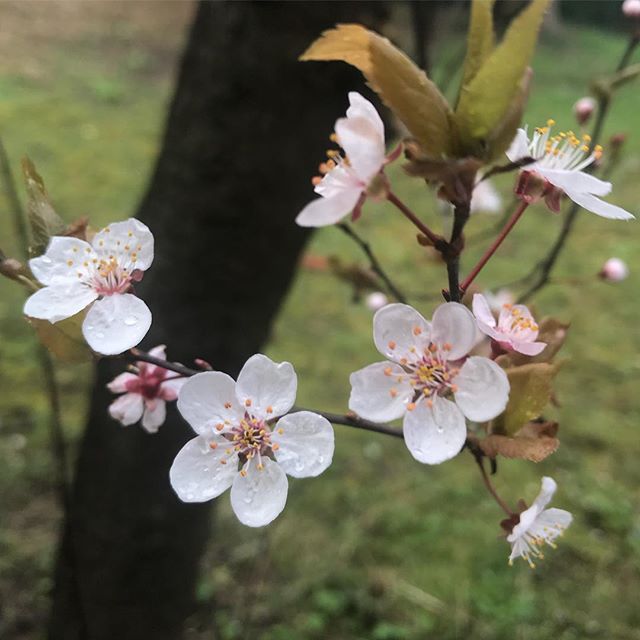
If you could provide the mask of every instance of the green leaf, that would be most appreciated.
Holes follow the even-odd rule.
[[[303,61],[343,61],[359,69],[363,74],[371,87],[388,107],[394,112],[420,144],[427,155],[434,157],[452,154],[455,144],[452,126],[452,112],[446,100],[432,81],[402,52],[387,39],[357,24],[344,24],[324,32],[299,58]]]
[[[64,222],[56,212],[51,204],[42,179],[31,160],[25,156],[22,161],[22,170],[27,192],[27,214],[31,230],[32,242],[31,251],[32,255],[39,255],[44,252],[51,237],[55,235],[60,235],[64,233],[66,226]]]
[[[493,7],[495,0],[473,0],[471,7],[470,23],[467,38],[467,48],[463,68],[462,86],[467,86],[475,76],[494,48]]]
[[[456,111],[456,120],[463,144],[473,148],[487,139],[509,112],[513,102],[521,90],[522,79],[533,55],[542,19],[550,0],[532,0],[528,7],[513,20],[501,42],[486,60],[469,84],[461,88],[460,98]]]
[[[510,392],[509,399],[505,412],[494,421],[492,429],[493,433],[511,435],[517,432],[530,421],[540,417],[551,398],[553,391],[552,382],[559,368],[559,364],[539,363],[533,363],[507,369],[506,371],[510,384]]]
[[[69,363],[79,363],[93,360],[93,353],[84,340],[81,328],[86,312],[82,311],[76,315],[54,324],[48,321],[27,317],[28,322],[32,325],[41,343],[61,361]]]

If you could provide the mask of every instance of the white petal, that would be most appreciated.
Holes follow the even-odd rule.
[[[189,378],[181,388],[178,399],[177,406],[181,414],[194,430],[198,434],[209,432],[219,425],[235,424],[244,416],[244,410],[237,402],[235,394],[235,381],[229,376],[221,372],[212,371],[199,373]]]
[[[131,218],[125,221],[113,223],[98,232],[91,242],[95,250],[100,256],[109,255],[120,256],[133,262],[133,267],[143,271],[149,268],[153,260],[154,254],[154,240],[153,235],[147,226],[135,218]]]
[[[147,405],[144,411],[142,419],[142,426],[147,432],[152,433],[157,432],[160,426],[165,422],[166,416],[166,404],[164,400],[160,399],[154,399],[151,408]]]
[[[384,124],[374,105],[357,92],[353,91],[348,94],[350,105],[346,113],[347,118],[364,118],[368,119],[375,129],[377,134],[384,144]]]
[[[406,412],[403,424],[403,431],[405,443],[413,457],[420,462],[427,464],[439,464],[456,456],[460,451],[465,443],[467,432],[464,417],[454,403],[441,397],[435,397],[431,408],[426,400],[418,402],[414,410]]]
[[[167,401],[171,401],[176,400],[182,387],[186,382],[188,378],[180,377],[172,379],[173,373],[172,371],[161,385],[160,390],[160,397]]]
[[[411,362],[420,357],[429,345],[431,338],[431,326],[419,312],[409,305],[399,303],[395,303],[386,306],[375,313],[373,321],[373,334],[375,346],[382,355],[396,362],[405,360]]]
[[[55,236],[51,238],[45,253],[41,256],[29,260],[30,269],[37,280],[44,285],[49,285],[59,283],[70,283],[78,281],[78,271],[85,272],[84,262],[97,257],[90,244],[77,238]]]
[[[278,463],[287,474],[297,478],[318,476],[331,465],[334,449],[334,433],[333,428],[327,419],[315,413],[307,411],[302,411],[286,415],[277,422],[272,434],[272,441],[280,447],[275,451],[275,456]]]
[[[529,142],[526,131],[521,128],[519,128],[509,148],[505,153],[511,162],[515,162],[530,155],[529,148]]]
[[[632,214],[617,206],[604,201],[590,194],[570,191],[566,191],[567,196],[576,203],[585,209],[603,217],[611,219],[616,219],[627,220],[636,218]]]
[[[238,475],[238,457],[236,452],[229,454],[229,442],[220,436],[207,437],[199,436],[186,443],[176,456],[169,473],[171,486],[183,502],[203,502],[217,497],[232,485],[234,478]]]
[[[611,183],[599,179],[589,174],[582,171],[558,170],[547,169],[543,167],[539,167],[537,171],[552,184],[565,191],[588,193],[598,196],[604,196],[610,193],[612,187]]]
[[[539,354],[546,348],[547,344],[543,342],[526,342],[522,341],[512,340],[511,343],[513,350],[527,356],[535,356]]]
[[[474,317],[479,321],[490,327],[496,327],[496,322],[488,302],[482,294],[474,294],[472,305]]]
[[[132,373],[126,372],[119,375],[107,384],[107,388],[114,393],[122,393],[127,391],[127,383],[131,383],[138,380],[138,376]]]
[[[297,386],[297,377],[293,367],[289,362],[276,363],[263,354],[257,354],[248,359],[239,374],[236,386],[236,396],[241,406],[247,407],[247,411],[256,417],[267,419],[278,417],[288,412],[295,402]]]
[[[263,468],[259,471],[256,460],[251,460],[246,477],[239,474],[234,480],[231,489],[231,507],[241,523],[253,527],[265,526],[275,519],[283,510],[286,502],[288,487],[288,482],[284,471],[277,463],[268,458],[262,458]]]
[[[116,355],[136,346],[144,337],[150,328],[152,319],[151,312],[145,303],[139,298],[131,294],[114,294],[97,301],[90,308],[83,323],[82,329],[84,337],[88,344],[95,352],[107,355]]]
[[[508,400],[510,387],[507,375],[501,367],[487,358],[474,356],[467,359],[455,380],[458,390],[454,395],[456,403],[467,418],[476,422],[483,422],[494,418],[505,410]]]
[[[456,360],[463,357],[469,353],[475,344],[476,336],[476,322],[472,313],[463,304],[452,302],[441,304],[435,311],[432,320],[432,341],[441,348],[446,344],[451,347],[446,353],[448,360]]]
[[[334,224],[352,212],[356,205],[362,193],[362,188],[356,186],[345,190],[329,197],[322,197],[315,200],[310,203],[300,212],[296,218],[296,222],[299,226],[306,227],[320,227]]]
[[[541,481],[541,490],[531,506],[534,507],[540,512],[544,509],[551,500],[557,489],[557,483],[550,477],[544,476]]]
[[[344,149],[350,165],[361,180],[367,184],[373,176],[379,172],[385,161],[385,153],[384,138],[380,137],[375,125],[368,118],[341,118],[336,122],[335,130],[340,146]]]
[[[127,393],[116,399],[109,407],[109,415],[126,426],[133,424],[139,421],[143,415],[144,405],[144,401],[142,395],[135,393]]]
[[[68,285],[60,283],[42,288],[30,296],[25,303],[23,311],[26,316],[47,320],[54,323],[72,316],[81,311],[99,297],[96,292],[86,286],[76,282]]]
[[[159,359],[166,360],[166,345],[159,345],[149,350],[149,355]]]
[[[566,510],[555,508],[550,508],[541,512],[536,521],[537,525],[541,526],[547,540],[552,540],[561,535],[564,530],[569,527],[573,519],[572,514]]]
[[[406,412],[406,406],[411,400],[415,393],[404,370],[398,365],[386,361],[372,364],[355,372],[350,375],[351,392],[349,400],[349,409],[362,418],[376,422],[383,423],[391,421],[401,417]]]

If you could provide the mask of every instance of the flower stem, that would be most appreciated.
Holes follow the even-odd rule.
[[[499,495],[493,486],[489,477],[484,467],[483,461],[483,457],[479,456],[474,453],[474,457],[480,471],[485,486],[496,502],[509,517],[513,516],[514,514],[505,502]]]
[[[398,208],[420,231],[423,235],[427,237],[432,244],[437,248],[446,242],[443,237],[435,233],[420,220],[415,213],[396,196],[390,189],[387,195],[388,201]]]
[[[467,277],[460,286],[461,291],[464,293],[499,247],[518,221],[528,206],[528,203],[522,201],[516,210],[509,219],[498,236],[486,251]]]

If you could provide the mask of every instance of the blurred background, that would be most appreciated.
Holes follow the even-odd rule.
[[[638,227],[582,213],[551,282],[534,300],[535,312],[571,323],[552,418],[560,420],[561,449],[541,464],[502,460],[494,483],[510,502],[535,498],[541,475],[552,475],[560,486],[554,505],[572,511],[576,520],[557,548],[533,571],[524,563],[507,567],[508,545],[499,535],[500,512],[485,491],[469,454],[437,467],[419,466],[398,441],[337,426],[335,463],[319,479],[291,482],[286,511],[268,528],[253,530],[238,524],[224,495],[212,507],[180,506],[168,487],[167,468],[189,431],[174,414],[156,437],[109,420],[104,383],[126,366],[115,361],[94,366],[56,364],[72,486],[68,518],[64,519],[54,480],[60,462],[49,435],[50,410],[33,332],[20,314],[25,294],[9,280],[0,280],[0,639],[66,638],[215,638],[419,640],[424,639],[640,639],[640,476],[638,436],[640,364]],[[156,233],[156,261],[146,290],[158,327],[142,346],[167,343],[169,358],[188,362],[198,356],[233,374],[255,350],[294,364],[299,377],[298,403],[306,407],[345,412],[349,392],[348,375],[377,357],[371,339],[371,311],[350,283],[326,266],[330,261],[367,266],[360,251],[336,228],[323,229],[308,239],[292,222],[312,193],[310,182],[335,120],[346,110],[348,89],[364,90],[360,77],[341,66],[294,62],[312,38],[339,21],[361,21],[378,28],[429,68],[431,77],[454,100],[468,14],[467,2],[391,3],[229,3],[5,0],[0,3],[0,134],[22,197],[19,159],[27,154],[37,165],[59,213],[69,222],[86,214],[94,227],[138,214]],[[534,127],[553,117],[561,129],[578,129],[571,107],[597,77],[614,70],[629,40],[630,24],[615,1],[556,1],[533,63],[535,75],[525,121]],[[415,305],[428,317],[446,280],[443,266],[424,254],[406,223],[387,205],[369,205],[357,226]],[[526,274],[554,240],[563,219],[538,206],[532,207],[480,277],[479,286],[493,290]],[[637,215],[640,211],[640,94],[636,83],[617,92],[604,130],[604,147],[612,134],[628,134],[613,176],[613,201]],[[440,226],[438,203],[421,181],[408,179],[397,164],[389,171],[397,192],[434,227]],[[499,216],[479,212],[470,222],[463,271],[483,252]],[[7,255],[20,255],[5,184],[0,211],[0,246]],[[615,255],[629,264],[630,278],[614,285],[596,277],[603,263]],[[495,10],[503,24],[523,4],[502,1]],[[513,176],[494,180],[508,208]]]

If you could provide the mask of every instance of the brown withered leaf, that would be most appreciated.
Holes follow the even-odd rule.
[[[502,435],[512,435],[518,432],[524,425],[540,416],[552,397],[553,393],[552,382],[559,369],[560,365],[540,362],[505,369],[510,385],[509,399],[505,412],[496,418],[492,424],[492,433]]]
[[[61,361],[74,364],[89,361],[93,358],[93,353],[84,340],[81,329],[85,314],[85,310],[76,315],[56,323],[52,323],[48,321],[27,317],[27,321],[32,325],[41,343]]]
[[[342,24],[324,32],[300,57],[300,61],[343,61],[359,69],[363,74],[371,87],[388,107],[395,113],[430,156],[438,158],[444,155],[452,155],[455,145],[453,138],[452,111],[447,102],[436,86],[412,60],[388,40],[358,24]]]
[[[487,456],[494,458],[498,455],[509,458],[525,459],[534,462],[539,462],[555,452],[560,444],[557,436],[558,426],[557,422],[529,422],[512,437],[501,435],[489,435],[477,443]]]

